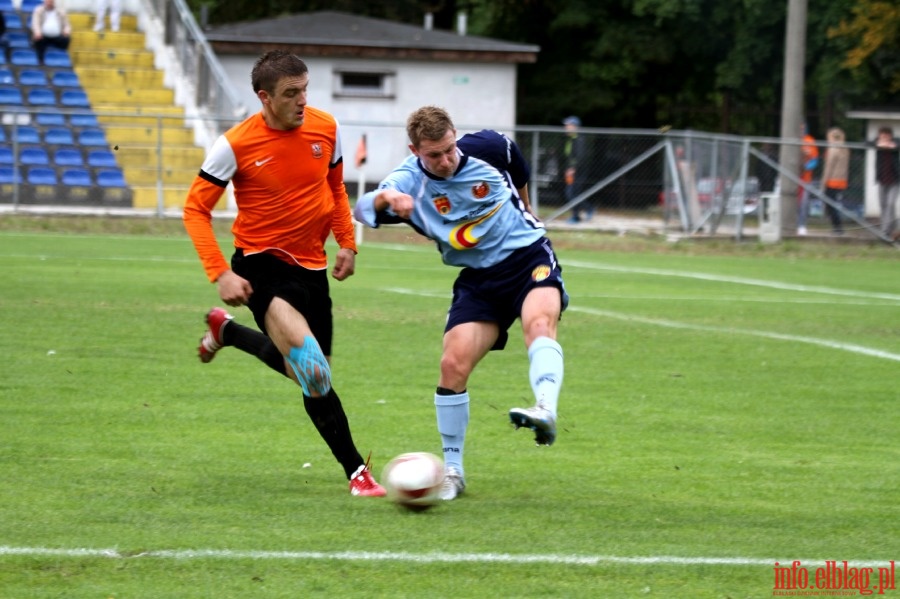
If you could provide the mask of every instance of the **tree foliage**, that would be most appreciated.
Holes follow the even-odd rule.
[[[900,5],[894,1],[872,0],[859,0],[851,9],[850,15],[828,30],[828,37],[849,41],[841,66],[854,72],[859,80],[873,79],[868,87],[872,87],[886,89],[890,95],[900,93]]]
[[[541,46],[537,63],[520,65],[517,98],[519,123],[558,125],[563,117],[576,112],[588,125],[653,128],[664,126],[761,135],[777,135],[780,110],[787,0],[397,0],[388,4],[354,0],[205,0],[212,24],[241,21],[316,10],[336,10],[420,25],[426,12],[434,13],[436,28],[452,29],[459,9],[469,13],[469,33]],[[844,111],[864,103],[896,103],[900,97],[900,7],[895,0],[808,0],[806,108],[811,130],[821,132],[835,123],[851,129],[855,124],[841,121]],[[204,0],[188,0],[195,10]]]

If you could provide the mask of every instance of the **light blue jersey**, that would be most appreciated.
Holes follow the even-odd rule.
[[[380,183],[378,190],[391,189],[410,195],[416,203],[409,219],[401,219],[389,209],[378,213],[374,210],[374,201],[377,190],[365,194],[357,203],[354,210],[356,220],[376,229],[381,224],[406,222],[420,233],[436,242],[445,264],[462,267],[485,268],[498,264],[516,250],[529,246],[544,236],[546,232],[542,223],[526,209],[516,190],[527,183],[529,175],[528,166],[517,147],[508,137],[493,131],[485,130],[465,135],[456,141],[460,159],[458,169],[450,179],[440,178],[426,171],[414,154],[410,156]]]

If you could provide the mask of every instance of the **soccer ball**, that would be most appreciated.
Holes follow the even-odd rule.
[[[386,489],[388,498],[398,505],[413,511],[423,511],[437,504],[440,500],[439,495],[444,475],[444,465],[442,460],[433,454],[425,452],[403,453],[393,459],[385,466],[382,477],[382,483]]]

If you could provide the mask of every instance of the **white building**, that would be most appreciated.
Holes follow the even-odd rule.
[[[536,62],[539,47],[467,35],[465,17],[459,17],[457,32],[433,30],[427,17],[421,27],[337,12],[323,11],[207,28],[205,34],[243,103],[252,112],[260,106],[251,86],[250,73],[254,62],[264,51],[280,49],[296,53],[310,68],[309,104],[332,113],[341,123],[346,176],[349,181],[359,176],[353,160],[359,140],[366,136],[369,155],[364,169],[369,181],[379,180],[407,155],[407,140],[403,127],[409,113],[422,105],[433,104],[447,108],[461,132],[488,127],[510,133],[516,121],[517,64]]]

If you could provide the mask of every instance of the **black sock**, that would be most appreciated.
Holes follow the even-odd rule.
[[[304,406],[311,420],[337,460],[343,467],[348,480],[364,461],[356,448],[352,438],[348,421],[339,398],[332,388],[325,396],[315,398],[303,395]]]
[[[256,357],[272,369],[289,378],[284,358],[270,338],[261,332],[238,323],[232,320],[223,328],[222,337],[223,345],[231,345],[243,351]]]

